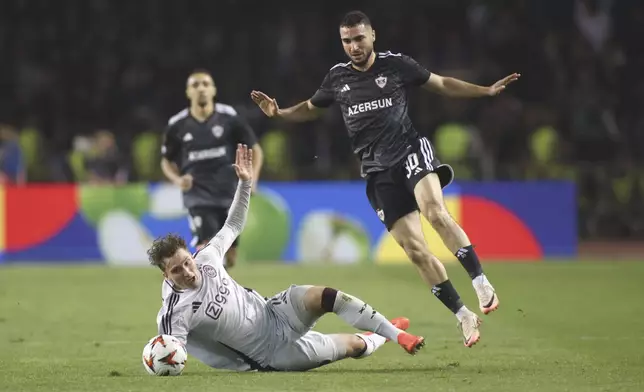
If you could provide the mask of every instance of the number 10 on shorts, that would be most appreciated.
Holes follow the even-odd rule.
[[[407,156],[405,163],[406,175],[408,179],[413,175],[419,174],[422,170],[422,168],[420,167],[417,153],[412,153]]]

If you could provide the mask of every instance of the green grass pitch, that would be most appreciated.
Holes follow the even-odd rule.
[[[549,262],[529,264],[486,264],[485,268],[501,298],[500,310],[484,318],[481,341],[472,349],[464,348],[456,328],[455,318],[434,299],[411,266],[329,266],[241,265],[233,271],[233,276],[241,283],[267,295],[280,291],[292,283],[333,286],[362,298],[388,317],[406,316],[411,319],[411,332],[425,336],[428,345],[416,356],[410,356],[396,345],[389,343],[371,357],[361,360],[346,360],[307,373],[232,373],[210,369],[191,357],[182,377],[166,378],[147,376],[140,362],[143,345],[156,333],[155,317],[160,305],[160,272],[152,268],[62,267],[0,267],[0,391],[172,391],[458,391],[644,391],[644,262]],[[478,310],[469,279],[459,265],[449,265],[448,271],[468,306]],[[353,331],[333,315],[327,315],[316,327],[323,332],[348,332]]]

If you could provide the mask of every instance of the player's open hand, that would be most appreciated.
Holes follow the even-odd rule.
[[[493,85],[489,87],[489,96],[495,96],[502,92],[506,87],[508,85],[513,82],[517,81],[521,75],[517,73],[512,73],[514,74],[509,75],[493,84]]]
[[[243,181],[247,181],[252,179],[253,167],[252,149],[249,149],[247,145],[243,144],[238,144],[236,152],[236,158],[235,163],[233,166],[238,177]]]
[[[251,97],[252,99],[268,117],[273,117],[277,115],[279,110],[278,104],[275,99],[271,98],[262,92],[253,90],[251,93]]]

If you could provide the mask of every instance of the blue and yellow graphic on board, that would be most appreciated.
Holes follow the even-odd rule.
[[[178,188],[166,183],[154,184],[141,183],[118,187],[58,184],[0,188],[0,262],[92,262],[131,265],[148,265],[146,251],[155,237],[172,231],[190,239],[189,221]],[[387,231],[367,200],[364,182],[344,182],[261,183],[259,193],[252,197],[246,228],[241,237],[239,252],[243,262],[325,263],[346,264],[369,262],[384,264],[408,263],[406,255]],[[532,261],[550,257],[573,257],[577,250],[577,222],[574,183],[545,181],[541,182],[473,182],[450,185],[445,191],[445,203],[452,216],[464,229],[483,260]],[[423,217],[419,219],[430,251],[446,262],[455,261],[452,250],[447,249],[436,232]]]

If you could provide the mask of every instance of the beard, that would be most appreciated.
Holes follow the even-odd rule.
[[[370,58],[372,53],[373,53],[373,49],[369,50],[364,52],[364,59],[358,62],[354,61],[352,57],[350,55],[349,58],[350,59],[352,64],[358,67],[362,67],[366,65],[368,62]]]
[[[207,97],[199,97],[197,101],[197,103],[201,108],[205,108],[208,104],[209,100]]]

